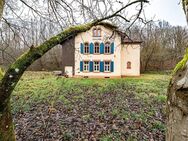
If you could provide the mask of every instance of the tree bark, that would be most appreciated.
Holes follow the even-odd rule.
[[[15,137],[13,124],[12,120],[11,109],[10,102],[8,99],[8,103],[7,106],[2,109],[0,109],[0,141],[14,141],[16,140]]]
[[[166,141],[188,141],[188,49],[187,47],[186,52],[183,58],[176,66],[174,70],[174,74],[173,74],[172,78],[168,87],[167,98],[167,124]],[[188,0],[182,0],[182,5],[186,16],[187,22],[188,20]]]
[[[11,98],[7,98],[3,103],[5,103],[3,104],[2,103],[1,101],[0,104],[0,141],[14,141],[16,140],[15,137],[13,124],[11,112],[10,99]],[[5,1],[6,0],[0,0],[0,19],[2,18],[3,12]],[[1,94],[1,90],[0,92]],[[2,105],[4,105],[3,107]]]
[[[181,62],[177,64],[174,74],[171,80],[168,88],[167,97],[167,128],[166,141],[188,141],[188,62],[188,50],[187,48],[187,52]]]

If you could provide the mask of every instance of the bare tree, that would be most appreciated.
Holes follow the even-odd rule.
[[[145,28],[141,29],[135,33],[133,34],[140,34],[139,36],[143,42],[141,50],[141,71],[162,70],[168,70],[173,69],[176,64],[183,58],[184,52],[185,49],[188,44],[188,33],[187,28],[178,26],[172,26],[165,21],[160,21],[158,22],[151,22],[146,25]]]
[[[141,13],[143,8],[143,4],[149,2],[146,0],[137,0],[130,2],[125,5],[122,5],[122,6],[119,10],[112,12],[108,16],[107,12],[105,16],[99,16],[102,18],[98,18],[94,15],[92,15],[93,12],[91,11],[89,17],[85,17],[91,21],[85,24],[80,25],[72,26],[63,30],[61,33],[54,36],[39,45],[35,47],[33,46],[16,60],[8,69],[0,82],[0,140],[7,141],[14,141],[15,139],[13,126],[12,121],[10,105],[10,98],[11,94],[15,87],[17,83],[26,69],[36,60],[40,58],[42,56],[48,51],[52,48],[57,45],[65,42],[79,33],[82,32],[89,30],[92,26],[100,24],[102,21],[115,18],[115,17],[119,17],[127,21],[126,17],[120,16],[120,13],[128,8],[129,6],[134,5],[139,3],[140,5],[140,9],[133,20],[132,24],[130,24],[130,25],[134,24],[137,19],[139,19]],[[21,0],[24,5],[26,5],[32,9],[35,13],[40,14],[41,12],[26,3],[25,1]],[[56,3],[53,2],[55,1],[50,1],[52,6],[51,6],[54,11],[55,12],[53,13],[58,14],[58,11],[56,11]],[[90,11],[90,7],[85,6],[85,3],[82,3],[83,10],[84,9]],[[57,14],[56,16],[55,16],[57,20],[58,20]],[[2,5],[1,10],[1,12],[3,7]],[[57,0],[54,2],[58,2]],[[61,0],[61,2],[65,2],[63,1]],[[69,6],[68,4],[67,7]],[[92,4],[91,7],[92,9]],[[69,18],[68,16],[67,19]]]

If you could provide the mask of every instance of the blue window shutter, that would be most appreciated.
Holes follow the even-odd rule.
[[[93,54],[94,53],[93,49],[94,51],[94,44],[92,43],[90,43],[90,47],[89,51],[90,49],[90,54]]]
[[[92,72],[93,72],[93,62],[91,60],[89,63],[89,71]]]
[[[100,43],[100,54],[104,54],[104,43]]]
[[[114,43],[115,42],[111,43],[111,54],[114,54]]]
[[[104,62],[102,61],[100,61],[100,72],[104,72]]]
[[[83,43],[80,43],[80,53],[83,54],[84,52],[84,47]]]
[[[83,61],[80,61],[80,70],[82,73],[83,69]]]
[[[115,62],[111,61],[111,65],[109,66],[111,66],[110,70],[112,71],[110,72],[114,72],[114,63]]]

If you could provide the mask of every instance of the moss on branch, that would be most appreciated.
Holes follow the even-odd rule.
[[[3,12],[5,1],[6,0],[0,0],[0,19],[1,19]]]
[[[185,68],[188,60],[188,49],[187,47],[185,54],[183,58],[176,66],[173,72],[174,75],[176,72]],[[187,14],[188,12],[187,5],[188,7],[188,0],[182,0],[182,6],[184,10],[185,14]]]
[[[187,47],[186,52],[183,58],[176,66],[173,72],[174,75],[176,72],[185,68],[188,60],[188,49]],[[182,0],[182,6],[184,10],[185,14],[187,14],[188,12],[187,5],[188,7],[188,0]]]
[[[187,47],[186,52],[183,58],[176,66],[173,72],[174,74],[178,71],[184,69],[186,66],[187,61],[188,63],[188,49]]]
[[[87,24],[77,26],[73,26],[65,30],[61,33],[53,37],[46,41],[42,44],[39,46],[29,50],[18,58],[11,66],[10,69],[14,69],[18,68],[19,69],[23,67],[28,67],[27,65],[27,61],[29,64],[42,56],[42,55],[55,46],[67,40],[69,36],[74,36],[79,33],[82,32],[83,32],[91,28],[92,24],[93,23],[89,23]],[[27,66],[22,66],[25,65]]]
[[[2,68],[0,68],[0,80],[3,78],[4,74],[4,72]]]
[[[32,63],[38,59],[55,46],[64,42],[70,38],[73,37],[79,33],[89,30],[91,27],[97,24],[96,20],[95,22],[93,22],[81,25],[73,26],[65,30],[59,34],[49,39],[37,47],[32,48],[27,51],[16,60],[9,68],[5,74],[0,82],[0,109],[6,105],[8,101],[7,100],[12,92],[17,83],[24,72]]]

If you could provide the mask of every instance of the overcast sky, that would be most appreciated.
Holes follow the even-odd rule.
[[[159,19],[168,21],[171,25],[177,25],[186,26],[186,22],[182,8],[181,4],[179,4],[180,0],[150,0],[150,5],[148,5],[145,12],[147,17],[151,17],[155,16],[155,20]]]

